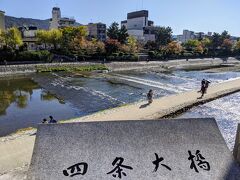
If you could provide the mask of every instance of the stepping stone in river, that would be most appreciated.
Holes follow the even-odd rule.
[[[33,179],[42,180],[49,179],[53,180],[70,179],[95,180],[111,180],[115,179],[138,180],[166,179],[177,180],[215,180],[219,179],[240,180],[240,171],[239,167],[233,160],[232,155],[223,138],[214,119],[176,119],[174,120],[119,121],[109,122],[91,122],[39,125],[32,159],[28,174],[28,179]]]

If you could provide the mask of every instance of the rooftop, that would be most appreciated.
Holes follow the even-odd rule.
[[[137,11],[128,13],[127,15],[127,19],[131,19],[141,17],[148,17],[148,11],[146,10],[140,10],[142,11]]]

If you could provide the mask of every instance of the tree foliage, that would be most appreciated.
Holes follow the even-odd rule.
[[[82,26],[78,27],[67,27],[63,29],[62,30],[62,39],[61,43],[62,49],[65,49],[65,51],[73,51],[79,48],[75,46],[81,45],[81,44],[86,37],[87,35],[87,31],[86,27]]]
[[[54,49],[56,50],[60,44],[62,39],[62,34],[61,30],[55,29],[53,29],[48,32],[49,34],[49,44],[53,45]]]
[[[211,41],[209,38],[203,38],[201,41],[202,46],[207,49],[210,48],[212,42]]]
[[[201,45],[201,42],[199,40],[195,39],[190,39],[192,40],[188,40],[184,45],[187,49],[189,49],[193,50],[197,47]]]
[[[169,45],[167,45],[165,51],[166,49],[166,53],[170,55],[177,54],[177,55],[181,53],[183,51],[183,47],[178,42],[174,41],[171,42],[167,44]]]
[[[118,40],[114,39],[108,39],[105,44],[105,46],[107,54],[112,54],[118,52],[119,49],[121,44],[120,43]]]
[[[234,48],[236,51],[240,52],[240,40],[238,40],[235,45]]]
[[[46,47],[49,41],[49,35],[48,31],[44,30],[39,30],[36,32],[36,36],[38,44],[44,44],[46,50]]]
[[[21,46],[23,43],[20,31],[16,28],[14,27],[12,28],[5,30],[7,31],[2,31],[1,34],[1,38],[2,44],[9,48],[13,50],[17,49],[15,48]]]
[[[155,31],[156,42],[158,46],[165,46],[172,41],[172,29],[169,27],[157,27],[157,29]]]
[[[222,44],[222,48],[227,51],[229,51],[233,48],[233,44],[231,40],[229,39],[224,39]]]
[[[131,36],[130,35],[127,39],[127,46],[128,46],[131,53],[136,53],[137,51],[138,46],[137,45],[137,39],[135,37]]]
[[[107,35],[109,38],[110,39],[118,40],[118,42],[120,42],[122,44],[126,43],[128,35],[127,30],[125,26],[122,26],[119,30],[119,24],[115,22],[113,22],[109,27],[107,30]]]
[[[212,42],[212,47],[214,50],[218,48],[222,45],[222,40],[220,39],[222,39],[220,34],[218,33],[214,33],[211,38]]]
[[[110,39],[118,40],[119,26],[120,25],[116,22],[113,22],[109,27],[107,30],[107,35],[109,38]]]

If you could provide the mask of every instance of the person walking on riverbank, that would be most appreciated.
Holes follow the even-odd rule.
[[[211,82],[207,80],[205,80],[205,93],[207,93],[207,88],[208,90],[209,85]]]
[[[202,94],[200,98],[201,98],[205,95],[203,94],[206,94],[208,88],[210,83],[212,83],[210,81],[203,79],[201,82],[201,90],[197,92],[201,92],[201,94]]]
[[[153,91],[154,90],[150,89],[147,95],[148,103],[149,104],[151,104],[153,101]]]
[[[200,98],[202,98],[204,96],[206,88],[205,87],[206,80],[204,78],[201,82],[201,87],[200,91],[197,91],[202,94]]]

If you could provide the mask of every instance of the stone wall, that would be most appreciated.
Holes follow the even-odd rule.
[[[236,161],[240,164],[240,124],[238,124],[238,127],[236,137],[235,146],[233,152],[234,157]]]

